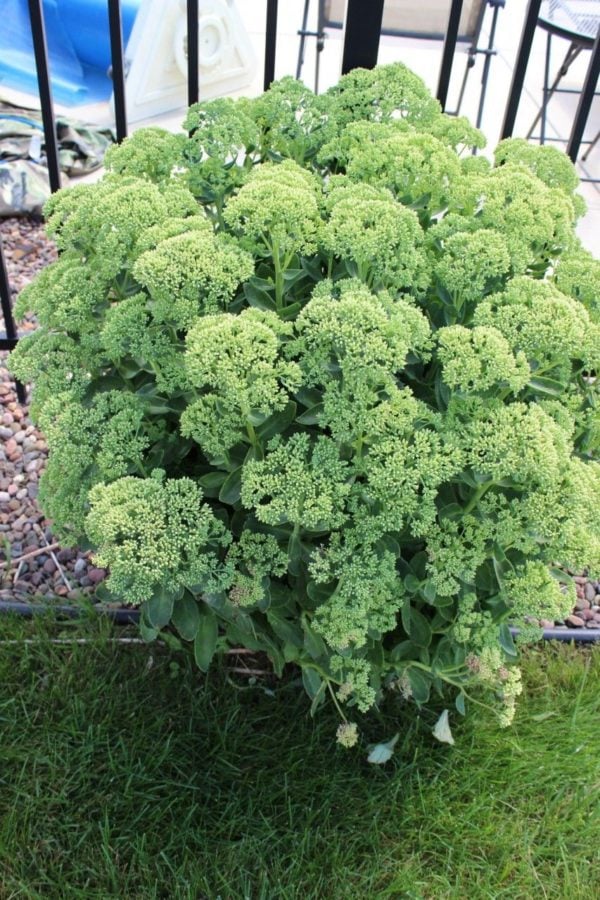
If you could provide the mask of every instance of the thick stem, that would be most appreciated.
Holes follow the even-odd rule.
[[[490,481],[476,489],[471,499],[467,505],[464,510],[465,515],[471,512],[474,507],[475,507],[486,492],[493,486],[494,482]]]
[[[247,419],[246,422],[246,429],[250,442],[254,448],[258,443],[257,435],[253,426]]]
[[[275,296],[277,312],[281,312],[283,306],[284,284],[284,271],[281,262],[278,245],[274,243],[273,248],[273,257],[275,273]]]

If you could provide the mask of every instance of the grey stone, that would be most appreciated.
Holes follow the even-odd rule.
[[[581,611],[589,609],[591,604],[589,600],[585,598],[578,597],[575,604],[575,608],[579,611]]]

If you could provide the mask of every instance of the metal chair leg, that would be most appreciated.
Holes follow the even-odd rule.
[[[499,11],[502,7],[501,3],[496,2],[493,7],[493,14],[490,29],[488,45],[484,52],[484,62],[481,83],[481,89],[476,122],[476,127],[480,129],[482,121],[483,113],[492,56],[497,54],[494,48],[495,35]]]
[[[305,55],[306,39],[308,35],[307,28],[310,5],[310,0],[305,0],[303,13],[302,24],[301,28],[298,33],[300,36],[300,42],[296,72],[296,79],[300,81]]]
[[[581,160],[586,163],[589,155],[594,148],[598,142],[600,138],[600,132],[599,130],[595,137],[588,147],[584,154],[582,155]]]
[[[575,43],[571,43],[568,49],[564,59],[558,71],[554,81],[548,92],[546,106],[556,91],[561,80],[567,73],[570,67],[582,50],[582,46]],[[536,127],[542,116],[543,105],[538,112],[525,138],[530,139]]]

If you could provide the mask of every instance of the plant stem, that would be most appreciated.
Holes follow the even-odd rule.
[[[467,505],[464,510],[464,515],[467,515],[477,504],[489,488],[493,486],[494,482],[490,481],[476,489],[471,499]]]
[[[346,724],[348,720],[341,708],[331,685],[331,682],[327,678],[327,686],[335,706],[340,716]]]
[[[276,244],[274,244],[273,251],[273,255],[275,274],[275,292],[276,308],[278,312],[281,312],[283,305],[284,283],[284,272],[282,267],[278,248]]]

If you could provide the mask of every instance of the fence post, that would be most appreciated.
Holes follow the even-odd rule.
[[[126,107],[125,94],[125,80],[120,0],[108,0],[109,26],[111,53],[113,92],[114,100],[117,141],[121,142],[127,135]]]
[[[0,350],[13,350],[18,341],[18,337],[17,330],[12,311],[11,295],[7,269],[4,255],[1,234],[0,237],[0,306],[4,320],[6,337],[0,336]],[[24,386],[19,382],[16,383],[17,396],[20,403],[25,405],[26,399]]]
[[[42,5],[42,0],[28,0],[29,11],[40,100],[50,187],[52,193],[60,188],[61,182],[51,86],[49,74],[47,46]]]
[[[344,41],[342,64],[342,75],[357,67],[372,68],[377,64],[377,60],[383,17],[384,0],[348,0],[345,20]]]
[[[275,64],[276,50],[277,30],[278,0],[267,0],[267,9],[265,39],[264,89],[266,92],[275,78]]]
[[[529,2],[515,66],[500,139],[511,137],[513,132],[519,103],[523,88],[525,77],[541,4],[541,0],[529,0]]]
[[[187,52],[188,86],[188,106],[191,106],[199,101],[199,4],[198,0],[187,0]]]
[[[600,31],[599,29],[593,48],[584,84],[579,100],[576,114],[566,152],[574,164],[576,162],[597,84],[600,71]]]
[[[437,98],[441,105],[443,110],[445,110],[452,68],[459,28],[463,2],[463,0],[452,0],[444,43],[437,92]]]

